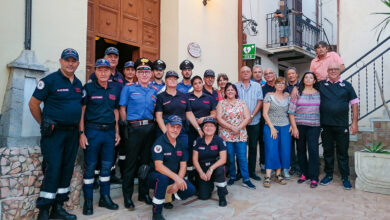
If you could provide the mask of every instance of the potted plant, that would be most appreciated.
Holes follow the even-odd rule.
[[[366,146],[363,150],[355,152],[355,169],[357,176],[355,184],[356,188],[365,191],[378,193],[385,194],[390,194],[390,152],[384,149],[381,141],[377,145],[373,142],[371,146]]]

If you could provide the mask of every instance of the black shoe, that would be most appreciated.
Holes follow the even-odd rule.
[[[71,214],[66,211],[62,206],[62,204],[56,203],[54,203],[52,207],[50,215],[50,219],[60,219],[71,220],[75,220],[77,219],[76,215]]]
[[[165,219],[162,215],[161,213],[153,213],[153,217],[152,220],[165,220]]]
[[[109,195],[101,195],[99,202],[99,207],[104,207],[111,210],[116,210],[120,207],[118,205],[114,203]]]
[[[249,178],[251,178],[257,181],[261,181],[260,175],[259,177],[257,174],[253,174],[249,176],[251,177]]]
[[[49,220],[49,210],[47,209],[39,209],[39,213],[37,219],[38,220]]]
[[[138,201],[142,201],[149,205],[152,205],[152,200],[148,194],[142,195],[139,194],[138,199]]]
[[[235,182],[236,181],[237,181],[241,179],[242,177],[241,173],[237,173],[236,176]]]
[[[93,199],[86,199],[84,202],[83,211],[83,215],[92,215],[93,213]]]
[[[172,203],[168,202],[170,203],[164,203],[163,206],[165,209],[172,209],[174,207]]]
[[[228,193],[226,185],[225,187],[217,187],[217,192],[219,199],[219,205],[220,207],[224,207],[227,206],[226,196]]]
[[[130,209],[128,210],[133,211],[135,207],[135,206],[132,200],[131,201],[131,197],[126,197],[125,195],[124,200],[124,204],[125,208]]]
[[[225,196],[223,198],[219,197],[219,206],[222,207],[226,207],[227,206],[227,202]]]
[[[110,183],[113,184],[122,184],[123,183],[122,179],[121,179],[114,175],[111,175],[110,179]]]

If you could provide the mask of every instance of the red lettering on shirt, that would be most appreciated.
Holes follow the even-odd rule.
[[[109,99],[114,100],[116,100],[116,96],[112,94],[109,94]]]
[[[210,149],[214,151],[214,150],[218,150],[218,146],[216,145],[212,145],[214,146],[210,146]]]
[[[55,91],[60,92],[69,92],[69,89],[67,88],[60,88],[62,89],[58,89]]]
[[[170,101],[166,101],[168,102],[164,102],[163,105],[166,105],[172,102]]]
[[[177,156],[182,156],[183,152],[181,151],[177,151],[176,154],[177,152]]]
[[[81,89],[79,88],[75,88],[75,92],[80,93],[81,93]]]
[[[203,101],[203,103],[207,104],[211,104],[210,103],[209,101]]]
[[[118,81],[119,83],[123,83],[123,80],[119,78]]]
[[[186,101],[184,100],[180,100],[181,103],[186,104]]]

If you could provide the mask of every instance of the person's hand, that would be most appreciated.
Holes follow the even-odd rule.
[[[271,132],[271,138],[276,139],[277,137],[278,131],[273,127],[270,128]]]
[[[213,171],[210,167],[206,173],[207,179],[207,181],[210,180],[212,175]]]
[[[296,128],[292,128],[292,130],[291,134],[294,138],[299,139],[299,130]]]
[[[199,174],[200,178],[204,181],[208,181],[207,176],[204,172],[200,173]]]
[[[292,90],[290,97],[291,95],[291,99],[296,99],[298,96],[298,90],[295,86]]]
[[[232,126],[231,129],[233,134],[237,134],[241,131],[240,130],[238,127],[234,126]]]
[[[166,193],[171,194],[172,194],[176,193],[179,189],[178,185],[175,183],[171,185],[171,188],[170,186]]]
[[[199,125],[203,123],[204,117],[200,117],[202,118],[197,119],[197,122]]]
[[[353,122],[350,127],[350,132],[353,136],[354,135],[356,134],[358,130],[358,126],[357,122]]]
[[[119,146],[117,145],[119,144],[121,139],[119,133],[119,131],[117,131],[115,135],[115,146]]]
[[[89,145],[88,140],[84,133],[82,135],[81,133],[79,140],[79,144],[82,149],[86,149],[86,146]]]
[[[186,190],[187,189],[187,185],[185,181],[183,180],[185,179],[179,178],[175,181],[175,184],[177,184],[177,187],[182,191]]]
[[[199,128],[198,133],[201,138],[203,138],[204,134],[202,130],[200,129]]]

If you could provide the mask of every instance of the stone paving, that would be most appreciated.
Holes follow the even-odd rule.
[[[230,219],[258,219],[338,219],[343,220],[354,219],[390,219],[390,196],[365,192],[354,189],[348,191],[343,189],[341,181],[339,177],[335,176],[335,181],[331,184],[327,186],[319,186],[315,189],[311,189],[308,182],[301,184],[296,183],[297,177],[293,177],[284,187],[272,181],[271,188],[267,189],[262,186],[262,182],[252,181],[257,187],[256,191],[241,187],[241,181],[236,182],[235,185],[229,187],[228,203],[228,207],[218,207],[218,202],[214,200],[202,201],[198,200],[194,197],[184,201],[174,201],[174,209],[170,210],[164,210],[163,213],[166,219],[179,220],[186,219],[205,219],[209,220]],[[117,220],[126,219],[151,219],[152,213],[151,207],[137,201],[134,194],[133,199],[136,203],[136,207],[135,211],[129,211],[124,208],[122,199],[115,200],[120,206],[119,210],[112,211],[95,206],[93,216],[83,216],[81,210],[76,211],[79,220],[89,219],[102,220],[106,220],[113,219]],[[216,190],[211,197],[217,199]]]

